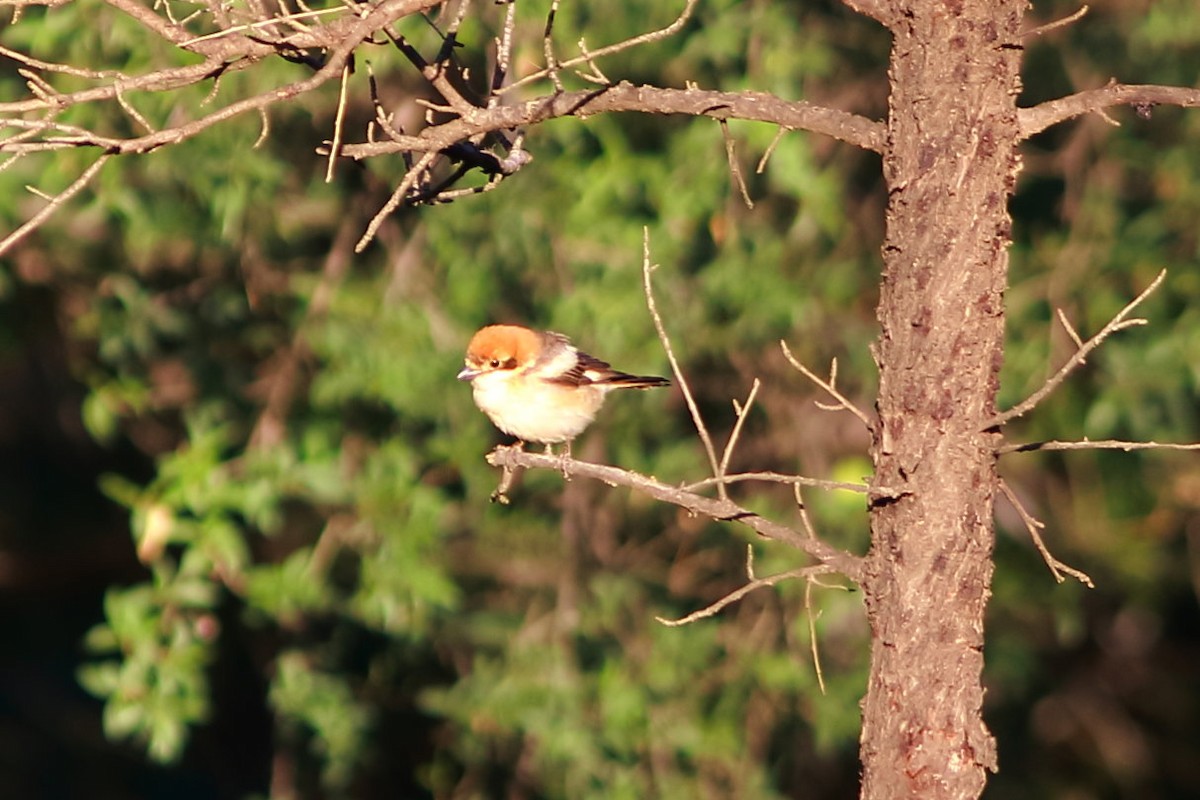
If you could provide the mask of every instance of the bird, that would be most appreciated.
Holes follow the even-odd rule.
[[[499,324],[482,327],[471,338],[458,380],[470,382],[475,403],[498,429],[518,439],[518,446],[531,442],[544,445],[548,454],[552,452],[551,445],[563,443],[566,456],[570,454],[570,444],[594,419],[609,392],[616,389],[634,388],[641,389],[670,386],[670,381],[662,377],[634,375],[614,370],[609,363],[577,349],[566,335],[551,331],[538,331],[519,325]]]

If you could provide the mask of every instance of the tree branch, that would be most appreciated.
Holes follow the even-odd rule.
[[[736,602],[757,589],[773,586],[783,581],[799,578],[810,578],[822,574],[827,574],[834,571],[831,567],[825,564],[790,570],[770,576],[754,579],[707,606],[678,619],[669,619],[659,616],[655,617],[656,621],[668,627],[677,627],[686,625],[696,621],[714,616],[726,607]]]
[[[874,426],[867,414],[852,403],[836,388],[836,359],[832,362],[830,380],[826,381],[819,377],[805,366],[792,354],[785,341],[781,340],[780,344],[784,354],[789,363],[811,381],[821,388],[837,401],[836,405],[828,406],[817,403],[824,410],[838,410],[843,409],[850,412],[863,423],[868,432],[873,432]]]
[[[1200,89],[1154,85],[1133,85],[1110,82],[1106,87],[1084,91],[1018,111],[1019,137],[1026,139],[1056,124],[1090,112],[1098,112],[1106,108],[1119,105],[1135,106],[1141,114],[1148,114],[1153,105],[1170,105],[1184,107],[1200,107]]]
[[[1046,525],[1031,515],[1026,509],[1017,496],[1002,478],[999,482],[999,488],[1021,518],[1031,536],[1033,542],[1058,583],[1062,583],[1065,579],[1063,573],[1070,575],[1090,588],[1095,588],[1092,579],[1085,573],[1062,562],[1051,554],[1042,537],[1040,532]]]
[[[828,490],[842,490],[865,494],[869,493],[892,497],[884,490],[872,488],[864,484],[827,480],[764,471],[742,473],[726,474],[718,478],[709,478],[680,486],[688,492],[723,483],[728,484],[755,481],[805,486]]]
[[[0,257],[4,254],[40,225],[91,181],[110,158],[110,154],[103,154],[91,165],[68,187],[56,195],[41,209],[22,225],[0,240]]]
[[[724,475],[721,464],[718,460],[713,442],[695,401],[688,382],[676,359],[662,319],[658,312],[654,298],[651,275],[653,268],[650,262],[649,239],[649,230],[643,227],[643,255],[642,268],[644,296],[657,333],[689,410],[706,453],[714,477],[720,478]],[[718,492],[721,499],[725,499],[727,494],[726,485],[722,482],[717,484]]]
[[[1137,450],[1160,450],[1193,451],[1200,450],[1200,443],[1162,443],[1151,441],[1091,440],[1086,439],[1079,441],[1046,441],[1004,445],[995,452],[1001,454],[1047,451],[1090,450],[1104,449],[1121,450],[1127,452]]]
[[[702,496],[639,474],[611,466],[579,461],[567,456],[550,455],[524,452],[518,448],[501,446],[489,453],[487,459],[489,464],[509,472],[521,468],[560,471],[566,478],[581,477],[599,480],[611,486],[625,486],[654,498],[719,521],[737,522],[750,528],[765,538],[787,544],[807,553],[821,563],[857,582],[862,578],[863,558],[834,547],[785,525],[770,520],[729,500]]]
[[[1168,273],[1163,269],[1146,289],[1123,308],[1094,336],[1082,344],[1072,357],[1040,388],[1025,400],[1013,407],[990,418],[985,424],[984,430],[1001,426],[1009,421],[1026,413],[1034,408],[1065,380],[1071,372],[1086,361],[1086,357],[1102,343],[1109,335],[1126,328],[1148,324],[1146,320],[1139,318],[1127,319],[1128,315],[1154,291],[1158,288]],[[1064,318],[1064,323],[1075,342],[1080,339],[1071,327],[1066,324]]]
[[[857,115],[800,101],[788,101],[762,92],[724,92],[697,89],[669,89],[621,82],[607,87],[550,94],[518,104],[476,110],[467,117],[428,127],[418,135],[386,141],[345,145],[343,152],[347,157],[364,158],[407,151],[437,151],[475,135],[523,127],[567,116],[583,118],[597,113],[634,112],[668,115],[675,114],[765,122],[827,135],[865,149],[882,152],[885,142],[885,127],[882,123]]]

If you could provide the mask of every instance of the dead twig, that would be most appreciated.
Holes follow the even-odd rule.
[[[735,185],[738,189],[743,201],[748,209],[753,209],[754,204],[749,194],[747,186],[736,157],[735,142],[730,133],[727,120],[721,117],[718,121],[721,129],[729,169]]]
[[[648,309],[674,375],[680,387],[707,455],[713,475],[718,478],[721,474],[721,469],[711,437],[701,416],[687,380],[678,363],[654,299],[651,275],[653,268],[650,261],[649,236],[648,228],[643,227],[643,287]],[[718,484],[718,492],[723,500],[726,496],[725,484]]]
[[[336,162],[339,155],[343,139],[344,125],[348,94],[348,85],[351,72],[351,65],[348,61],[343,67],[338,102],[335,115],[333,135],[330,143],[325,182],[330,184],[333,180]]]
[[[439,154],[435,150],[424,154],[407,172],[389,199],[376,215],[372,218],[365,231],[356,244],[354,249],[356,253],[361,253],[375,237],[380,227],[389,216],[399,207],[420,178],[432,164]]]
[[[1122,84],[1111,81],[1106,86],[1081,92],[1018,110],[1019,135],[1021,139],[1026,139],[1054,125],[1081,115],[1120,105],[1127,105],[1140,109],[1148,109],[1156,105],[1169,105],[1183,107],[1200,107],[1200,89],[1185,87]]]
[[[551,61],[552,53],[548,58],[548,66],[530,74],[502,89],[500,93],[504,93],[555,74],[561,71],[645,44],[666,38],[680,31],[690,18],[699,0],[687,0],[685,7],[674,21],[664,28],[638,35],[584,54],[580,56],[560,61]],[[553,21],[551,17],[547,22],[546,37],[548,41]],[[557,8],[557,0],[553,6]]]
[[[785,341],[781,340],[780,344],[784,354],[789,363],[811,381],[821,388],[838,402],[835,406],[820,406],[826,410],[845,410],[855,415],[864,425],[868,431],[873,431],[874,426],[867,414],[852,403],[836,387],[836,358],[831,365],[831,372],[829,381],[823,380],[805,366],[792,354]]]
[[[826,695],[826,689],[820,657],[818,639],[816,629],[816,621],[820,614],[820,610],[813,614],[812,601],[812,589],[815,582],[813,575],[806,581],[804,602],[810,638],[810,647],[815,672],[821,694]]]
[[[739,405],[735,399],[733,403],[736,416],[736,420],[725,448],[719,465],[717,477],[723,477],[727,472],[729,463],[734,449],[740,436],[745,420],[760,388],[760,381],[756,378],[753,383],[751,390],[744,405]],[[722,481],[717,483],[719,495],[725,496],[725,491],[728,484]]]
[[[583,477],[601,481],[611,486],[624,486],[653,498],[718,521],[735,522],[746,526],[765,538],[787,544],[808,554],[821,563],[857,582],[862,578],[862,558],[832,546],[815,537],[769,519],[726,498],[714,498],[700,495],[637,473],[611,466],[576,460],[569,456],[534,453],[503,446],[495,449],[486,458],[493,467],[509,468],[546,469],[559,472],[568,478]]]
[[[1024,522],[1033,542],[1058,583],[1062,583],[1065,579],[1063,573],[1071,576],[1090,588],[1094,588],[1094,582],[1087,574],[1064,563],[1051,554],[1042,537],[1040,531],[1045,527],[1044,523],[1032,516],[1021,502],[1015,493],[1004,480],[1000,479],[999,488]]]
[[[1087,356],[1112,334],[1127,328],[1147,324],[1147,320],[1140,318],[1128,318],[1133,310],[1161,285],[1167,273],[1164,268],[1149,286],[1117,313],[1098,333],[1082,344],[1064,365],[1036,391],[1025,400],[1009,409],[990,418],[984,425],[985,430],[1002,426],[1009,421],[1030,411],[1059,386],[1073,370],[1085,363]],[[1075,340],[1080,338],[1064,320],[1064,324]]]
[[[726,474],[719,477],[708,478],[681,486],[685,491],[694,491],[714,485],[754,481],[788,484],[794,484],[828,490],[842,490],[865,494],[869,492],[879,495],[879,490],[874,490],[865,484],[826,480],[766,471]],[[893,495],[884,492],[882,496],[890,497]]]
[[[1007,444],[997,449],[998,454],[1018,453],[1047,451],[1097,450],[1101,449],[1120,450],[1127,452],[1138,450],[1159,450],[1192,451],[1200,450],[1200,443],[1161,443],[1152,441],[1092,440],[1085,439],[1078,441],[1049,441]]]
[[[0,257],[6,253],[26,236],[42,224],[81,190],[89,184],[111,157],[109,154],[104,154],[85,170],[73,183],[53,197],[49,202],[28,220],[0,241]]]
[[[766,166],[778,145],[787,133],[791,132],[791,129],[784,126],[777,127],[776,133],[771,142],[765,150],[756,167],[756,174],[761,174],[765,172]]]
[[[1024,36],[1041,36],[1053,30],[1070,25],[1077,21],[1087,14],[1089,10],[1089,6],[1084,3],[1078,10],[1067,16],[1058,20],[1047,23],[1034,28],[1026,32]]]
[[[714,616],[726,607],[736,602],[757,589],[773,586],[783,581],[829,573],[833,571],[829,566],[823,564],[791,570],[769,576],[755,579],[724,596],[708,606],[677,619],[672,619],[656,616],[656,621],[668,627],[679,627],[696,621]]]

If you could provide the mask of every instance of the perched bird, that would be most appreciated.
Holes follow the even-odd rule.
[[[592,422],[610,389],[668,387],[671,382],[661,377],[632,375],[614,370],[608,363],[576,349],[565,335],[548,331],[540,332],[516,325],[492,325],[480,329],[472,338],[467,349],[464,368],[456,375],[459,380],[471,382],[475,403],[500,430],[523,441],[545,444],[548,453],[551,444],[565,442],[569,454],[570,442]]]

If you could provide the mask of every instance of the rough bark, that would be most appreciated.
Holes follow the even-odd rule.
[[[996,770],[995,742],[982,721],[983,618],[992,575],[992,499],[998,485],[994,459],[999,435],[985,428],[993,413],[1003,352],[1004,306],[1010,221],[1006,206],[1017,172],[1020,31],[1025,0],[950,0],[939,3],[910,1],[892,21],[891,94],[884,168],[890,194],[880,304],[878,424],[873,445],[877,484],[891,489],[894,497],[875,500],[871,512],[872,541],[863,584],[873,638],[869,686],[863,705],[863,798],[975,798],[983,791],[987,770]]]

